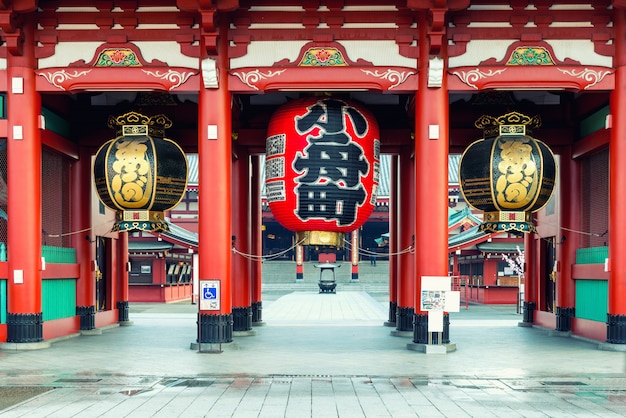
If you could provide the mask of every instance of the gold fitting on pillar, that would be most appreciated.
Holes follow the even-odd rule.
[[[343,233],[331,231],[300,231],[296,233],[296,241],[302,245],[313,245],[328,246],[339,247],[343,246]]]

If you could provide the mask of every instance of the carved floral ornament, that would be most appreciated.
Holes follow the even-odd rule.
[[[518,88],[526,86],[579,90],[602,88],[599,84],[603,83],[608,76],[612,74],[613,70],[606,67],[594,66],[583,66],[577,61],[567,58],[563,60],[557,60],[550,44],[544,42],[539,45],[525,45],[518,43],[511,45],[508,53],[503,60],[497,61],[493,58],[482,62],[478,67],[459,67],[450,70],[450,74],[456,76],[463,84],[477,90],[493,88]],[[533,67],[531,72],[528,67]]]

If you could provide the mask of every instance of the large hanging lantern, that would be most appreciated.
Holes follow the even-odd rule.
[[[532,221],[532,213],[537,211],[547,204],[552,195],[556,177],[556,164],[554,155],[546,144],[532,137],[531,129],[540,126],[540,118],[536,116],[532,118],[516,112],[512,112],[499,117],[483,116],[475,122],[475,126],[484,131],[484,138],[472,143],[463,153],[460,163],[460,187],[466,201],[473,207],[484,212],[484,218],[479,230],[486,232],[502,232],[506,231],[535,232],[536,229]]]
[[[168,231],[169,227],[165,221],[164,212],[176,206],[185,195],[187,183],[187,162],[184,152],[174,141],[165,138],[165,129],[171,127],[172,123],[164,114],[150,117],[134,112],[130,112],[117,117],[109,117],[108,126],[116,130],[117,137],[105,143],[97,152],[93,169],[93,175],[96,189],[103,204],[116,212],[116,222],[113,227],[113,231]]]
[[[266,195],[271,210],[278,222],[286,228],[297,233],[298,242],[307,245],[342,246],[343,234],[359,228],[368,218],[375,206],[380,168],[380,137],[377,122],[371,113],[359,104],[333,97],[310,97],[292,101],[281,107],[275,112],[269,124],[266,145]]]

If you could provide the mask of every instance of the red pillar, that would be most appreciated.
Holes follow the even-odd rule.
[[[249,254],[251,254],[250,213],[250,194],[249,190],[250,170],[249,157],[245,152],[237,151],[237,158],[233,161],[232,178],[232,206],[233,210],[232,219],[232,228],[233,242],[237,252],[232,253],[232,270],[233,308],[233,331],[240,333],[250,331],[252,327],[251,288],[250,263]]]
[[[390,155],[390,179],[389,224],[389,231],[390,235],[389,242],[389,308],[388,320],[385,323],[386,326],[396,326],[396,315],[398,295],[397,293],[398,285],[398,257],[396,254],[398,251],[398,234],[399,236],[397,211],[398,209],[398,155]]]
[[[350,236],[351,240],[351,253],[350,251],[351,257],[351,281],[355,282],[359,282],[359,250],[360,246],[359,244],[360,240],[360,236],[359,229],[355,229],[357,230],[352,231]]]
[[[201,88],[199,92],[198,117],[199,194],[199,278],[200,284],[198,326],[198,342],[203,344],[202,349],[209,351],[221,351],[219,344],[232,342],[233,321],[232,316],[231,271],[231,177],[232,145],[231,96],[227,84],[227,39],[220,39],[220,54],[217,58],[217,71],[220,75],[217,88]],[[204,303],[203,285],[210,286],[219,285],[219,306]]]
[[[8,260],[8,293],[7,342],[16,343],[28,343],[39,342],[43,340],[41,257],[41,160],[42,150],[40,126],[41,100],[36,88],[35,73],[36,62],[34,52],[34,25],[30,17],[25,17],[25,21],[21,29],[24,39],[22,54],[7,47],[7,123],[8,135],[7,144],[8,232],[7,246]]]
[[[91,152],[81,147],[78,160],[73,162],[71,166],[71,213],[70,226],[72,231],[82,231],[71,236],[71,244],[76,251],[77,261],[79,265],[79,277],[76,284],[76,308],[77,314],[80,318],[80,330],[90,330],[95,328],[95,278],[93,270],[94,250],[92,242],[95,238],[93,233],[90,229],[91,225],[91,192],[92,188],[91,177]]]
[[[622,213],[626,200],[626,120],[622,117],[626,112],[626,38],[626,11],[622,8],[616,8],[614,24],[615,30],[615,47],[614,60],[616,69],[615,76],[615,87],[610,96],[610,110],[613,125],[610,133],[609,152],[609,263],[610,267],[608,289],[607,343],[626,344],[626,260],[624,256],[626,252],[626,219]]]
[[[414,179],[414,173],[415,169],[410,150],[400,153],[399,166],[401,183],[398,201],[399,211],[398,209],[399,251],[403,253],[398,256],[398,274],[396,320],[396,330],[402,332],[411,332],[413,328],[413,323],[415,307],[415,295],[414,254],[405,250],[414,245],[415,230],[414,217],[415,200]]]
[[[416,249],[415,258],[415,301],[416,310],[414,343],[428,343],[428,315],[418,309],[421,296],[421,276],[448,276],[448,160],[449,138],[449,105],[445,65],[442,71],[441,85],[437,87],[429,87],[429,43],[426,31],[428,27],[426,13],[422,13],[418,26],[421,28],[420,35],[420,47],[418,86],[416,102],[415,149],[415,188],[413,192],[415,196],[420,196],[420,203],[415,210]],[[442,343],[446,343],[448,334],[444,328]],[[446,64],[444,43],[440,52]]]
[[[304,256],[304,246],[300,244],[297,244],[296,247],[295,262],[296,260],[296,282],[302,281],[304,278],[303,270]]]
[[[129,320],[129,266],[128,233],[118,233],[117,247],[118,273],[116,284],[116,306],[118,310],[118,322],[122,325],[128,325],[132,323]]]
[[[572,265],[576,263],[576,250],[579,246],[581,234],[570,231],[580,229],[580,210],[577,209],[581,200],[581,181],[578,163],[571,158],[571,147],[560,153],[559,169],[560,187],[559,211],[560,225],[559,234],[556,238],[558,243],[557,248],[557,265],[556,320],[556,331],[571,331],[571,321],[575,313],[575,282],[572,278]]]
[[[251,240],[251,253],[255,256],[251,263],[251,280],[252,310],[252,325],[259,325],[262,321],[262,224],[261,191],[261,164],[259,156],[253,156],[251,160],[251,230],[252,237]]]
[[[524,253],[525,257],[524,276],[524,284],[523,321],[521,324],[531,325],[534,321],[534,312],[537,308],[538,297],[537,290],[539,286],[539,277],[538,273],[537,240],[535,234],[528,233],[524,235]]]

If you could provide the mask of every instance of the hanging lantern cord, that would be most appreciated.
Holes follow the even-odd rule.
[[[404,254],[409,253],[414,254],[414,248],[412,244],[406,248],[394,253],[384,252],[376,252],[366,249],[359,247],[357,248],[359,255],[366,256],[370,256],[374,255],[379,256],[395,256]],[[350,241],[344,239],[344,247],[350,250],[352,248]]]
[[[277,253],[266,256],[261,255],[244,253],[236,249],[236,248],[233,244],[232,248],[232,252],[242,256],[253,261],[266,261],[275,259],[280,257],[288,253],[304,242],[306,238],[304,238],[290,247]]]

